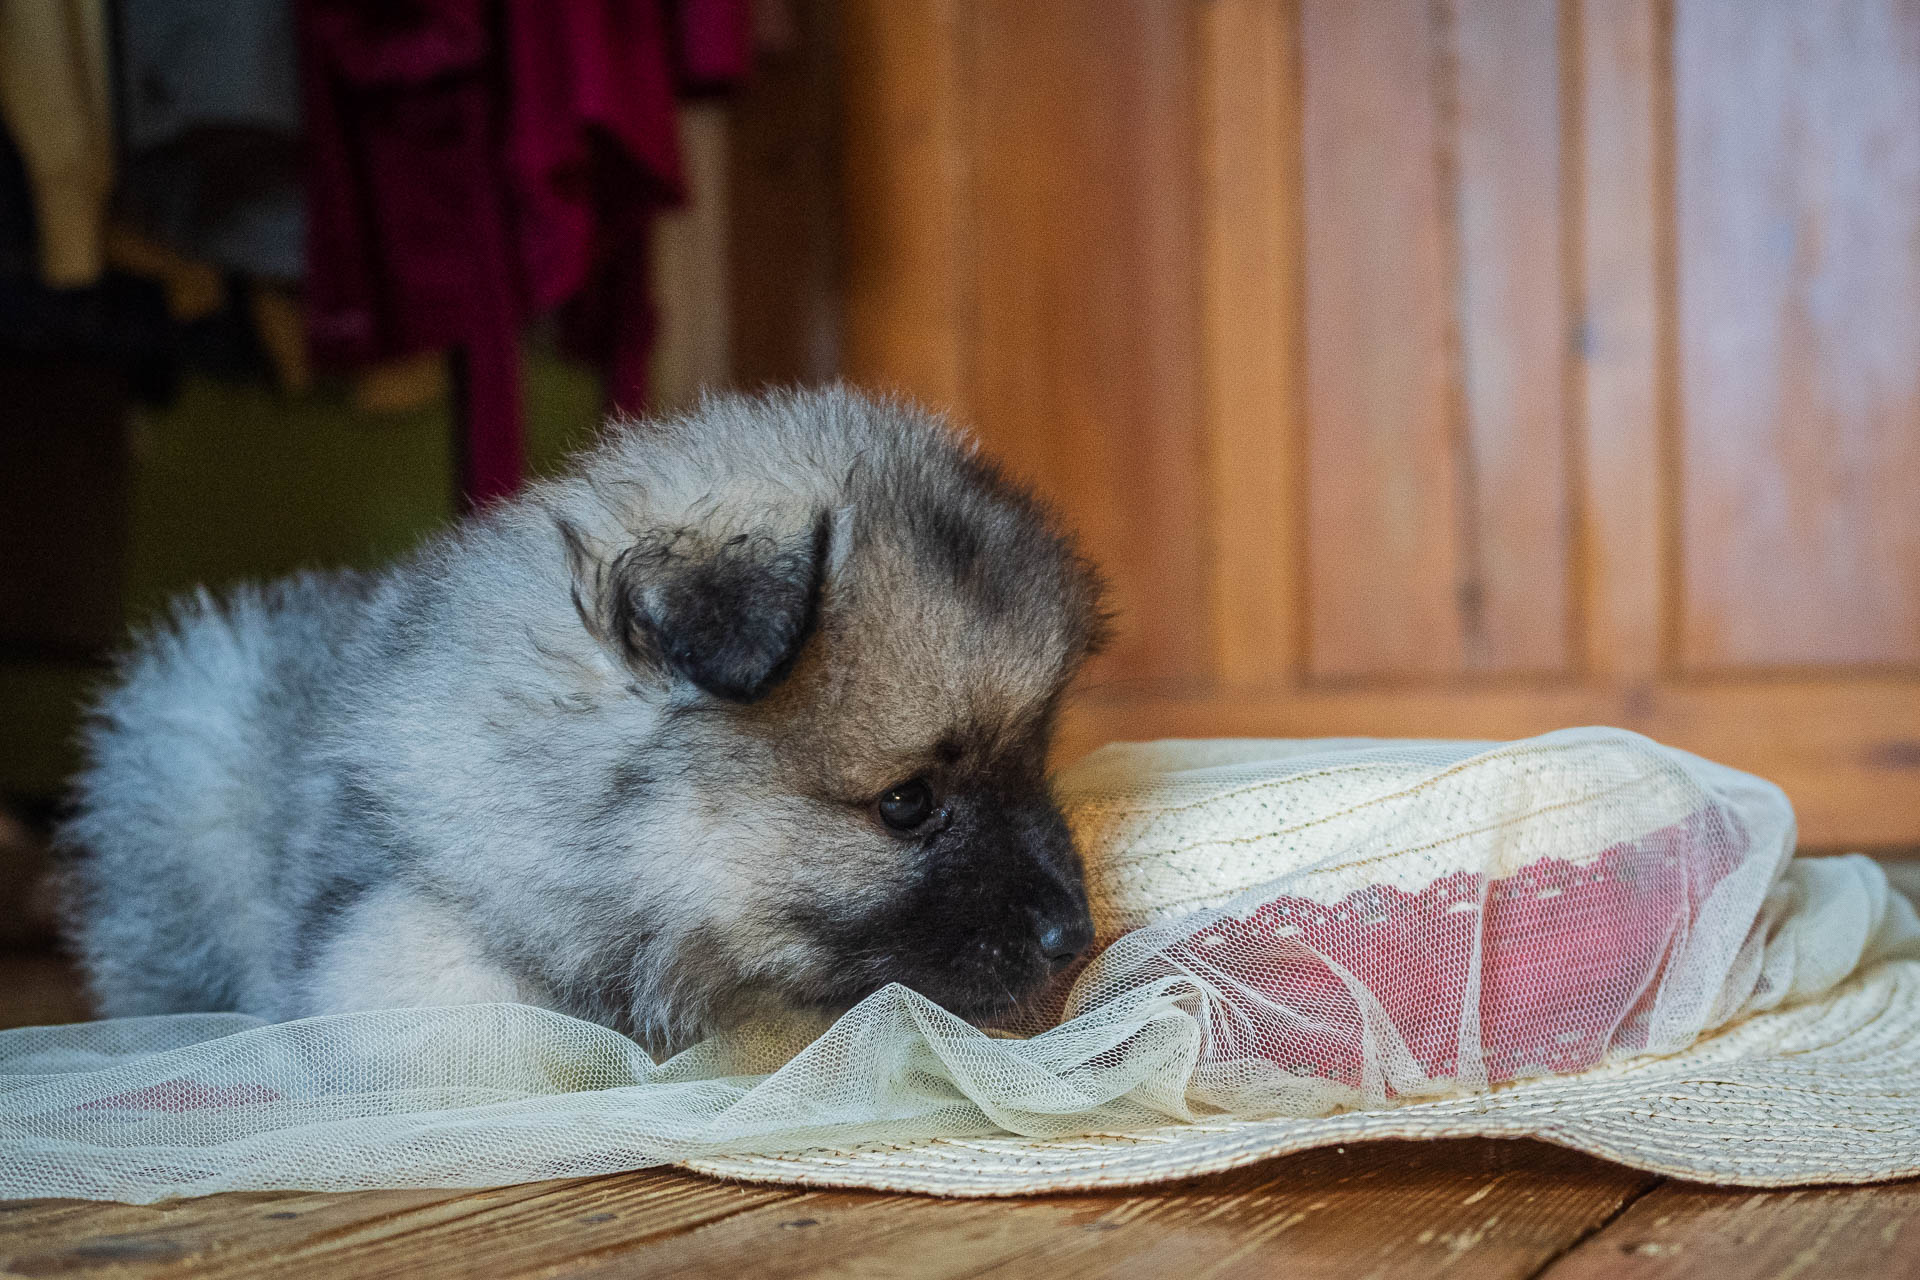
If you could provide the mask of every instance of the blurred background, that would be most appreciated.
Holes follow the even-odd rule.
[[[46,947],[43,835],[72,766],[80,702],[115,647],[177,592],[316,565],[381,563],[464,509],[504,495],[588,438],[607,411],[670,412],[706,388],[842,378],[943,406],[1060,506],[1113,580],[1121,627],[1064,730],[1063,757],[1114,737],[1379,735],[1512,738],[1571,724],[1616,723],[1767,776],[1789,791],[1807,848],[1920,853],[1920,9],[1905,0],[578,0],[0,0],[0,802],[0,946]]]

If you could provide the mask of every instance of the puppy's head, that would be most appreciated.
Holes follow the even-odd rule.
[[[964,1016],[985,1017],[1010,1006],[1092,942],[1080,865],[1046,781],[1046,754],[1064,690],[1103,633],[1098,580],[1042,508],[931,417],[839,392],[709,406],[704,441],[652,442],[674,461],[648,461],[651,524],[592,539],[563,521],[581,621],[634,680],[630,691],[658,707],[657,729],[629,761],[630,794],[619,800],[637,842],[655,841],[646,891],[672,921],[653,925],[681,942],[653,962],[664,985],[704,1023],[760,1002],[842,1008],[888,981],[904,982]]]

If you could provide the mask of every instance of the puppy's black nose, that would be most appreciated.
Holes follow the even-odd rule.
[[[1040,947],[1056,972],[1065,968],[1080,956],[1092,943],[1092,926],[1089,918],[1082,912],[1066,920],[1055,920],[1043,922],[1039,938]]]

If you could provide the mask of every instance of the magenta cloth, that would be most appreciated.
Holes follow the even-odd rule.
[[[726,90],[744,79],[750,69],[751,33],[751,6],[738,0],[679,0],[678,55],[679,81],[683,94]]]
[[[1423,1073],[1434,1080],[1455,1077],[1463,1023],[1475,1028],[1489,1083],[1589,1070],[1617,1050],[1645,1051],[1660,984],[1652,980],[1698,927],[1716,884],[1738,867],[1747,844],[1716,809],[1705,808],[1670,827],[1606,849],[1588,863],[1542,858],[1488,884],[1470,868],[1437,879],[1416,893],[1381,884],[1329,905],[1290,895],[1277,896],[1242,919],[1230,916],[1172,949],[1203,971],[1209,964],[1297,1016],[1282,1023],[1265,1053],[1280,1064],[1360,1088],[1372,1014],[1354,998],[1354,981],[1372,995]],[[1478,1008],[1464,1009],[1469,983],[1478,978]]]
[[[749,56],[746,0],[305,0],[299,9],[308,156],[307,308],[314,358],[328,368],[350,368],[428,350],[452,348],[460,359],[464,491],[474,506],[515,491],[524,473],[518,334],[527,317],[565,303],[569,342],[605,366],[609,404],[633,412],[644,407],[654,320],[649,292],[648,233],[655,212],[682,199],[675,94],[725,86],[742,76]]]

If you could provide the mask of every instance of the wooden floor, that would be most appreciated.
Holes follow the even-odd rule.
[[[1758,1193],[1674,1183],[1534,1142],[1456,1141],[1359,1145],[1283,1158],[1228,1175],[1127,1194],[1048,1196],[1011,1201],[942,1201],[914,1196],[768,1189],[662,1170],[474,1192],[290,1193],[231,1194],[146,1208],[65,1201],[0,1201],[0,1276],[533,1277],[775,1277],[1178,1276],[1180,1280],[1264,1276],[1361,1280],[1370,1277],[1712,1277],[1844,1277],[1848,1280],[1920,1276],[1920,1181],[1869,1188]],[[82,1011],[64,967],[43,957],[0,958],[0,1025],[78,1017]]]

